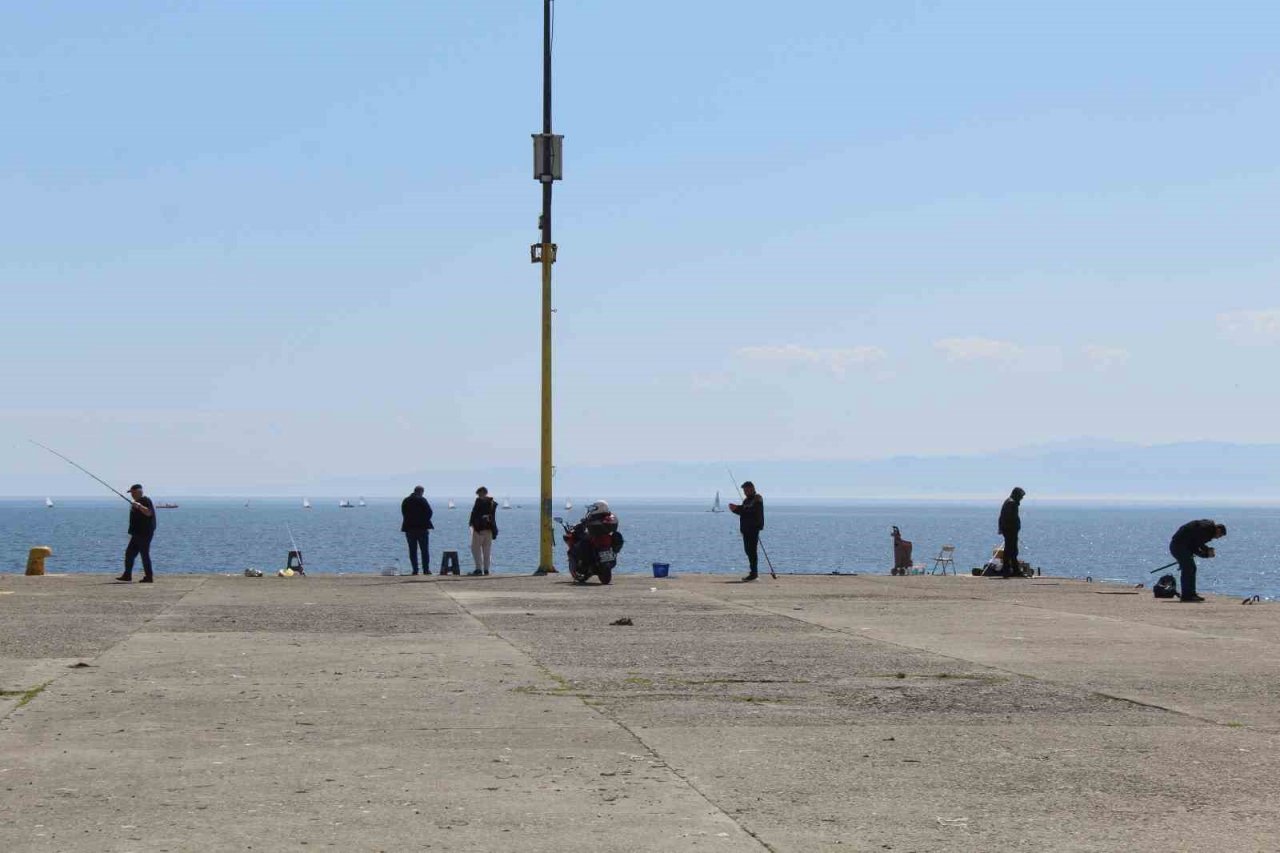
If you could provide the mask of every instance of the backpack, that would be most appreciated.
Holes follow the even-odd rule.
[[[495,530],[493,513],[497,503],[490,497],[483,507],[484,512],[477,518],[477,522],[474,529],[477,531],[491,531]]]
[[[1177,583],[1173,575],[1169,574],[1165,574],[1153,585],[1152,589],[1154,597],[1158,599],[1162,599],[1173,598],[1177,596]]]

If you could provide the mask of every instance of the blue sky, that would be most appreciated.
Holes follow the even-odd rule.
[[[558,3],[556,30],[556,130],[565,134],[565,180],[556,186],[557,465],[653,460],[872,458],[902,453],[976,452],[1087,435],[1129,441],[1274,441],[1275,370],[1280,364],[1280,160],[1280,7],[1262,3],[809,2],[796,4]],[[1,31],[5,129],[0,145],[0,280],[6,310],[0,402],[0,493],[40,493],[61,464],[24,443],[33,436],[122,481],[143,478],[194,491],[356,474],[537,464],[538,270],[527,261],[539,206],[528,135],[540,128],[540,2],[492,0],[477,4],[366,2],[28,4],[5,10]]]

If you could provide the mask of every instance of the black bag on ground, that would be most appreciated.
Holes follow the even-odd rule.
[[[1153,585],[1152,589],[1154,597],[1159,599],[1172,598],[1177,597],[1177,582],[1172,574],[1165,574]]]

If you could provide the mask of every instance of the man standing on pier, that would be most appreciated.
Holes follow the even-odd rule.
[[[998,525],[998,533],[1004,538],[1002,578],[1022,577],[1022,571],[1019,563],[1018,540],[1021,525],[1019,513],[1020,503],[1026,492],[1021,487],[1015,487],[1001,509]]]
[[[144,572],[142,583],[153,583],[153,568],[149,549],[156,529],[155,509],[152,500],[144,495],[142,484],[133,484],[129,490],[132,501],[128,531],[130,538],[125,554],[125,572],[115,580],[122,582],[131,582],[133,567],[136,560],[140,555]]]
[[[743,538],[744,549],[749,561],[749,573],[743,578],[744,582],[755,581],[758,577],[758,551],[760,532],[764,527],[764,517],[763,498],[755,489],[754,484],[750,481],[745,481],[741,487],[744,495],[743,504],[728,504],[730,511],[739,516],[740,531]]]
[[[419,549],[421,549],[423,574],[430,576],[429,535],[434,526],[432,522],[433,510],[424,495],[424,487],[419,485],[414,488],[413,493],[402,501],[402,529],[407,541],[412,572],[415,576],[419,574]]]
[[[1225,525],[1219,524],[1212,520],[1203,519],[1190,522],[1181,526],[1174,534],[1169,547],[1170,553],[1178,563],[1181,576],[1180,593],[1180,601],[1193,603],[1205,601],[1196,593],[1196,577],[1197,567],[1194,557],[1211,558],[1215,557],[1215,550],[1207,544],[1211,541],[1225,536],[1227,532]]]

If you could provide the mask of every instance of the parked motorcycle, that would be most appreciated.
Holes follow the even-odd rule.
[[[567,561],[570,574],[575,583],[585,584],[594,574],[604,586],[611,583],[613,571],[617,564],[617,557],[624,544],[623,536],[618,530],[618,521],[605,501],[597,501],[587,507],[585,516],[578,522],[571,526],[560,517],[554,518],[564,529],[563,540],[567,547]]]

